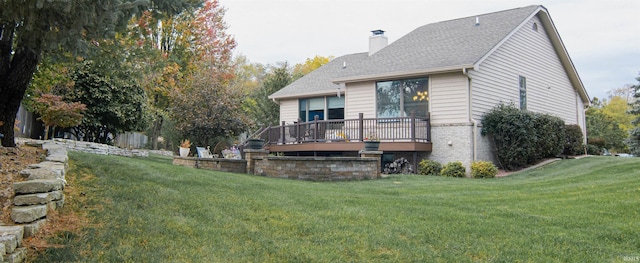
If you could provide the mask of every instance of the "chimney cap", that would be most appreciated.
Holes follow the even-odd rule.
[[[384,35],[384,32],[386,32],[380,29],[371,31],[375,37],[376,34],[377,35]]]

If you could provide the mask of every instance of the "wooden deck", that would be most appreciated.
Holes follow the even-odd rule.
[[[364,141],[373,139],[381,141],[379,151],[396,152],[428,152],[432,150],[430,117],[417,117],[413,115],[409,117],[387,118],[375,118],[365,119],[361,113],[358,119],[332,120],[314,120],[309,122],[283,123],[279,126],[274,126],[266,128],[257,136],[264,139],[266,144],[265,148],[272,152],[356,152],[364,148]]]

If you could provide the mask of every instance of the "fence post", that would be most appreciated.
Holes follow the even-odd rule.
[[[359,140],[361,143],[364,139],[364,126],[363,113],[359,113]]]
[[[411,114],[411,122],[410,133],[411,141],[414,142],[416,141],[416,116],[415,111],[412,111]]]

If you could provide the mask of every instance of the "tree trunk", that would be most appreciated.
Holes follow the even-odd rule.
[[[0,39],[0,120],[3,124],[0,128],[0,133],[4,134],[4,138],[2,138],[2,146],[7,147],[15,147],[15,141],[14,126],[17,113],[26,90],[39,62],[41,52],[32,49],[24,48],[16,50],[14,54],[11,54],[12,50],[6,47],[6,39]]]
[[[157,118],[154,122],[151,141],[152,139],[152,144],[153,150],[157,150],[158,148],[158,137],[160,136],[163,123],[163,118],[161,115],[157,114],[156,116]]]
[[[49,125],[45,125],[44,138],[44,140],[48,140],[50,126]]]

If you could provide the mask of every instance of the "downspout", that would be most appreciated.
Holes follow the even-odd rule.
[[[469,119],[470,121],[473,125],[473,129],[472,131],[473,137],[472,141],[473,145],[473,156],[472,160],[476,162],[477,152],[477,129],[478,125],[477,121],[473,118],[472,103],[472,80],[471,76],[467,73],[467,68],[463,68],[462,71],[463,75],[467,77],[468,81],[468,89],[469,93],[468,98],[468,109]]]

